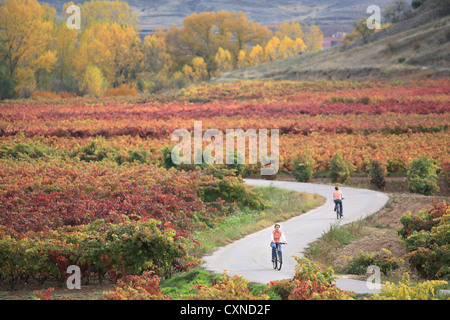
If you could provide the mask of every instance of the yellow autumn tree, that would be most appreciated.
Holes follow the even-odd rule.
[[[307,47],[303,40],[301,38],[297,38],[295,41],[295,42],[297,53],[304,52],[307,50]]]
[[[248,65],[251,66],[257,65],[262,63],[265,62],[266,62],[265,51],[264,53],[264,48],[258,44],[259,45],[254,46],[250,52],[248,61]]]
[[[173,63],[172,58],[168,50],[164,35],[162,29],[156,29],[154,34],[149,35],[144,38],[142,45],[142,49],[144,61],[144,69],[149,72],[154,73],[158,73],[162,72],[168,74],[173,67]]]
[[[93,24],[82,33],[79,40],[79,46],[75,55],[74,62],[77,80],[83,75],[88,65],[94,65],[100,68],[104,76],[111,85],[116,87],[131,80],[136,78],[136,73],[139,72],[143,61],[143,55],[140,49],[140,39],[136,32],[133,28],[126,25],[122,25],[97,22]]]
[[[74,60],[78,38],[78,34],[77,30],[68,28],[66,22],[64,21],[58,24],[54,46],[57,58],[57,62],[54,71],[55,77],[58,82],[58,89],[65,91],[72,91],[76,88],[72,87],[74,82],[73,78]]]
[[[80,89],[84,94],[97,97],[102,96],[105,92],[107,88],[107,82],[103,75],[101,69],[96,66],[88,65],[84,74],[80,82]]]
[[[183,19],[183,24],[180,33],[180,39],[184,45],[188,47],[191,51],[192,56],[196,56],[201,57],[211,63],[218,49],[215,39],[214,28],[215,30],[216,12],[202,12],[198,14],[194,13]]]
[[[258,45],[264,46],[267,41],[271,37],[272,33],[268,28],[248,19],[246,13],[238,11],[240,12],[233,12],[229,18],[224,21],[224,27],[229,33],[233,35],[232,42],[229,49],[234,57],[238,57],[240,51],[246,49],[248,45],[253,46]]]
[[[229,51],[225,50],[220,47],[215,57],[215,62],[217,66],[216,73],[215,71],[214,76],[219,76],[223,74],[225,72],[231,71],[233,68],[233,64],[232,57]]]
[[[312,52],[316,52],[322,50],[323,34],[322,30],[318,26],[314,25],[310,25],[305,32],[305,37],[304,41],[307,48],[306,51],[310,53]]]
[[[240,69],[245,68],[247,65],[247,55],[245,51],[243,50],[242,49],[239,53],[237,61],[237,68]]]
[[[185,82],[189,82],[193,80],[193,76],[194,72],[192,67],[186,64],[183,68],[182,71],[182,72],[184,79]]]
[[[207,65],[202,57],[195,57],[192,62],[193,68],[192,66],[193,71],[192,76],[193,81],[196,82],[202,81],[206,79],[208,75],[207,69]]]
[[[6,0],[0,8],[0,37],[2,40],[5,51],[0,53],[0,59],[6,62],[9,74],[16,84],[16,90],[22,95],[30,95],[36,86],[37,81],[36,76],[42,71],[50,71],[54,66],[56,59],[55,52],[50,50],[50,44],[55,32],[52,19],[56,16],[56,12],[47,5],[42,7],[37,0]]]
[[[279,58],[279,51],[281,43],[280,39],[278,37],[274,36],[275,37],[272,37],[264,48],[265,54],[267,61],[273,61]]]
[[[81,20],[81,28],[84,29],[95,23],[103,23],[125,25],[133,28],[137,31],[139,29],[138,25],[139,21],[137,13],[132,10],[127,2],[123,1],[90,1],[79,5],[82,17]]]
[[[283,38],[287,37],[293,40],[298,39],[298,38],[302,39],[306,36],[305,35],[303,31],[299,22],[291,21],[292,22],[284,21],[281,25],[277,27],[274,34],[280,39],[285,39]]]

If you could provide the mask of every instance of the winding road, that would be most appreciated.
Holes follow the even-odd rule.
[[[291,279],[295,274],[295,266],[296,262],[292,256],[302,257],[304,252],[308,245],[319,238],[337,222],[336,216],[333,210],[334,206],[332,199],[333,186],[328,185],[279,181],[245,179],[247,184],[255,186],[270,186],[302,192],[316,193],[325,197],[326,201],[324,205],[286,221],[280,223],[288,244],[283,247],[283,268],[279,271],[273,270],[271,260],[270,236],[273,226],[247,236],[215,251],[210,255],[202,258],[205,262],[204,266],[207,270],[218,273],[222,273],[226,270],[228,275],[239,275],[250,281],[265,284],[272,280]],[[383,193],[364,189],[345,187],[339,187],[345,197],[343,208],[344,217],[341,221],[341,225],[353,222],[371,215],[382,209],[390,198]],[[336,285],[343,290],[349,290],[358,293],[375,293],[381,291],[377,289],[369,289],[366,282],[341,277],[336,280]]]

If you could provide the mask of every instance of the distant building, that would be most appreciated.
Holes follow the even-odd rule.
[[[324,37],[322,43],[322,49],[326,49],[339,45],[345,37],[346,33],[342,32],[338,32],[329,37]]]

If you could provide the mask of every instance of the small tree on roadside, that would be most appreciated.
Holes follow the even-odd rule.
[[[419,193],[427,195],[431,195],[439,191],[439,188],[437,184],[437,171],[438,167],[433,159],[428,158],[421,156],[412,161],[407,171],[407,175],[408,187],[409,191],[415,193]]]
[[[350,175],[353,170],[353,166],[348,160],[344,160],[339,151],[331,160],[329,165],[331,182],[336,183],[334,182],[344,183],[348,181],[350,177]]]
[[[299,155],[297,159],[293,162],[294,169],[293,169],[292,173],[295,179],[300,182],[307,182],[311,179],[313,172],[314,161],[309,154],[310,153],[304,153]]]
[[[387,172],[386,168],[383,166],[377,161],[372,161],[370,166],[370,170],[369,175],[371,184],[375,185],[378,189],[383,190],[384,190],[386,182],[385,179]]]

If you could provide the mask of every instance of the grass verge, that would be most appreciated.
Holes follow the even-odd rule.
[[[200,246],[196,246],[190,254],[199,258],[215,248],[221,246],[228,244],[245,236],[271,226],[277,222],[281,222],[320,206],[325,202],[325,198],[319,195],[293,191],[269,186],[271,187],[252,187],[253,191],[258,192],[262,195],[263,199],[269,202],[271,205],[263,210],[253,210],[246,208],[237,211],[231,214],[221,222],[217,228],[200,231],[193,234],[193,238],[202,244]]]
[[[215,248],[221,246],[225,245],[233,241],[270,226],[277,222],[281,222],[320,206],[325,202],[325,198],[316,194],[303,193],[269,186],[271,187],[252,187],[253,192],[258,192],[262,195],[263,199],[269,202],[271,205],[263,210],[252,210],[245,208],[237,211],[231,214],[222,221],[217,228],[197,232],[193,234],[193,238],[202,244],[195,247],[190,254],[199,258]],[[161,281],[160,286],[163,292],[167,294],[173,299],[183,299],[184,296],[195,294],[196,290],[195,285],[211,285],[212,282],[220,278],[220,274],[216,274],[206,271],[199,267],[182,274],[175,275],[169,279]],[[250,283],[249,288],[255,295],[266,288],[268,285]],[[272,292],[266,293],[273,299],[280,299],[276,294]]]

